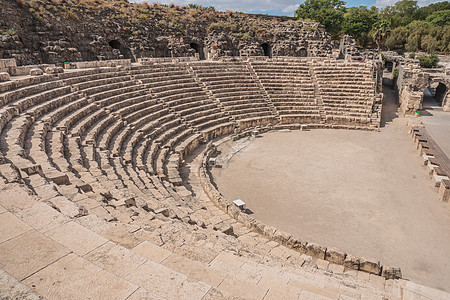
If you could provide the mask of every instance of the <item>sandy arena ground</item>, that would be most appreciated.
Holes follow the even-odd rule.
[[[372,132],[337,130],[320,130],[268,133],[259,138],[254,138],[229,161],[220,168],[213,169],[214,179],[223,195],[230,200],[241,198],[257,219],[297,236],[302,239],[326,246],[337,247],[351,254],[380,260],[383,264],[401,267],[404,277],[423,284],[450,292],[450,209],[447,204],[440,202],[438,194],[407,131],[405,119],[393,118],[392,114],[384,117],[382,132]],[[229,153],[231,144],[226,144],[219,148],[225,153]]]

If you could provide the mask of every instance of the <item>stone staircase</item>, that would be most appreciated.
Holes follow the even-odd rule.
[[[403,282],[387,282],[381,277],[361,273],[352,275],[344,273],[335,267],[318,262],[316,267],[308,263],[302,268],[296,268],[288,264],[273,266],[256,262],[249,258],[232,252],[222,251],[210,261],[206,263],[193,260],[168,250],[146,240],[133,247],[124,247],[82,226],[76,219],[72,219],[48,205],[36,196],[25,195],[29,192],[24,185],[15,185],[14,190],[22,194],[20,203],[2,198],[0,209],[0,251],[2,255],[0,275],[2,286],[0,290],[2,299],[12,298],[39,299],[39,295],[47,299],[229,299],[302,299],[314,297],[324,299],[372,299],[395,295],[402,287]]]
[[[247,70],[250,72],[252,79],[256,82],[260,89],[260,90],[264,92],[263,98],[271,109],[273,114],[278,118],[280,117],[280,116],[276,108],[272,102],[270,98],[270,96],[265,89],[260,79],[254,69],[251,63],[250,62],[247,66]]]
[[[324,124],[326,121],[326,113],[321,93],[319,93],[318,85],[316,76],[312,64],[314,62],[310,62],[309,65],[311,79],[314,85],[314,92],[315,98],[319,107],[320,115],[321,119],[321,123]]]

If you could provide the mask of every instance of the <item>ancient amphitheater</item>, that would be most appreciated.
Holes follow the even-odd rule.
[[[366,131],[378,131],[380,125],[382,94],[376,92],[373,60],[353,62],[328,58],[249,57],[245,58],[224,58],[218,61],[200,61],[194,58],[141,58],[136,64],[126,60],[73,63],[71,69],[52,67],[30,70],[31,75],[15,76],[0,84],[1,174],[0,207],[0,295],[5,299],[354,299],[450,299],[447,293],[402,278],[400,268],[379,264],[378,257],[362,258],[327,245],[320,245],[267,225],[238,208],[220,194],[210,176],[212,160],[217,147],[223,143],[266,132],[307,129],[360,129]]]
[[[403,136],[407,137],[408,125],[439,192],[425,186],[433,206],[426,206],[430,211],[425,217],[408,220],[439,225],[433,233],[423,229],[421,242],[444,253],[432,257],[439,269],[428,281],[414,282],[408,270],[402,274],[402,259],[390,258],[389,253],[405,251],[393,241],[386,256],[362,257],[354,244],[343,252],[328,236],[319,244],[315,239],[282,229],[259,218],[258,201],[244,210],[233,204],[234,198],[221,194],[219,167],[221,147],[251,140],[256,145],[258,135],[268,140],[272,133],[321,133],[328,139],[343,132],[361,134],[352,138],[362,140],[371,134],[379,134],[382,114],[381,69],[378,59],[337,59],[327,55],[323,57],[301,57],[273,56],[263,46],[266,56],[219,56],[212,60],[199,60],[200,56],[188,57],[126,59],[74,62],[64,68],[52,65],[16,66],[14,59],[0,60],[1,78],[0,95],[0,295],[2,299],[348,299],[450,299],[448,281],[449,217],[447,204],[450,192],[448,160],[424,129],[411,120],[403,119],[393,127],[399,134],[390,136],[392,145],[406,145],[406,163],[414,164],[413,151],[420,169],[421,160],[412,141],[404,143]],[[423,77],[405,67],[402,71],[405,75],[400,87],[403,113],[413,112],[422,106],[422,96],[407,80],[413,78],[422,82]],[[384,219],[368,208],[366,218],[379,217],[377,223],[387,236],[393,232]],[[394,208],[409,213],[408,200]],[[434,271],[425,258],[420,263],[431,275]],[[422,179],[429,175],[419,170],[416,175]],[[387,195],[384,204],[398,200]],[[352,188],[347,184],[346,196],[353,194]],[[381,177],[392,174],[383,169]],[[302,56],[306,56],[307,48],[301,49]],[[309,136],[297,137],[306,142]],[[231,184],[232,193],[238,184]],[[296,223],[298,228],[309,224]]]

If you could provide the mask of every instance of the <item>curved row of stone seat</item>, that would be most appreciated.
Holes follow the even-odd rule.
[[[375,103],[374,95],[374,91],[375,82],[372,76],[371,64],[367,63],[363,63],[331,61],[325,61],[323,62],[314,64],[314,72],[317,82],[318,88],[324,108],[327,123],[355,124],[360,125],[367,125],[372,123],[373,107]]]
[[[273,60],[264,62],[255,61],[249,62],[257,75],[263,87],[282,119],[282,123],[321,123],[320,108],[316,99],[314,83],[311,76],[307,60],[299,60],[295,62],[286,62]]]
[[[152,139],[154,146],[152,150],[149,170],[152,170],[151,174],[157,174],[163,177],[163,167],[160,163],[164,163],[168,148],[161,146],[170,137],[178,133],[182,128],[180,119],[172,120],[173,114],[169,114],[169,110],[162,110],[163,114],[158,110],[154,110],[156,114],[162,116],[161,118],[155,118],[155,114],[149,116],[145,114],[140,115],[136,120],[123,129],[117,130],[118,134],[118,138],[113,139],[115,143],[112,148],[118,159],[114,159],[114,162],[110,164],[110,160],[104,156],[101,165],[104,167],[108,165],[117,173],[116,177],[121,178],[128,178],[132,179],[125,184],[127,186],[131,184],[135,185],[140,191],[147,191],[155,187],[155,183],[159,178],[154,177],[152,182],[147,176],[141,177],[129,164],[131,161],[133,149],[143,135],[153,129],[152,135],[146,137]],[[183,91],[178,84],[174,84],[180,79],[173,79],[165,81],[158,77],[153,77],[155,81],[150,90],[155,91],[155,87],[160,88],[166,84],[166,91],[164,97],[169,91],[172,96]],[[83,133],[81,141],[82,143],[85,136],[90,136],[89,132],[99,128],[103,129],[97,134],[101,135],[103,130],[108,130],[108,125],[113,123],[106,119],[106,126],[99,125],[101,121],[87,128],[88,133]],[[163,97],[159,98],[155,96],[158,93],[152,93],[152,99],[146,102],[158,105],[157,108],[162,109],[164,105]],[[84,147],[80,152],[89,150],[90,154],[89,157],[94,157],[98,156],[95,147]],[[129,113],[133,113],[141,107],[144,102],[134,106],[128,107]],[[150,124],[142,120],[156,119],[157,121]],[[98,141],[91,141],[88,139],[85,143],[96,145]],[[84,118],[90,122],[96,119],[94,114],[94,118]],[[161,72],[161,76],[168,78],[170,77]],[[99,114],[104,117],[106,116],[100,110]],[[127,114],[121,114],[121,117],[127,117]],[[92,159],[94,166],[96,159]],[[109,112],[115,115],[115,111]],[[81,122],[76,126],[80,127]],[[146,125],[145,130],[141,129]],[[133,192],[138,192],[136,188]],[[176,202],[171,205],[176,206]],[[192,92],[191,88],[188,92]],[[90,166],[89,170],[93,169]]]
[[[393,281],[388,285],[372,277],[366,279],[342,273],[331,265],[327,266],[318,263],[319,267],[308,258],[291,258],[296,253],[280,245],[274,247],[269,241],[255,239],[250,233],[241,235],[242,240],[218,233],[213,234],[207,229],[197,228],[192,232],[181,222],[148,211],[145,216],[137,215],[131,225],[117,221],[113,224],[91,214],[76,216],[70,215],[67,204],[71,203],[63,196],[48,199],[46,205],[40,197],[32,196],[18,177],[18,182],[5,184],[0,191],[0,224],[14,230],[0,232],[0,247],[5,255],[0,261],[1,268],[28,286],[29,291],[17,282],[10,285],[14,290],[0,290],[2,297],[11,293],[13,298],[17,295],[32,297],[40,295],[48,299],[77,299],[105,297],[112,299],[170,299],[179,298],[200,299],[229,299],[235,297],[251,299],[330,297],[336,298],[349,297],[369,297],[384,296],[399,299],[403,293],[409,295],[421,286],[413,285],[405,286],[404,282]],[[9,198],[11,189],[20,195],[20,202]],[[4,283],[6,273],[2,271],[0,275]],[[17,294],[15,288],[20,286],[21,290]]]
[[[5,121],[0,139],[2,152],[8,161],[23,165],[24,181],[39,195],[61,211],[71,206],[70,217],[86,228],[129,249],[151,242],[203,264],[202,269],[208,269],[210,263],[219,256],[219,266],[225,259],[236,260],[237,256],[226,257],[222,252],[227,249],[244,254],[246,267],[230,271],[229,266],[223,266],[222,270],[228,270],[229,279],[217,287],[236,295],[234,288],[238,283],[257,292],[249,296],[272,294],[279,297],[280,290],[267,288],[258,278],[254,283],[250,277],[233,276],[258,263],[265,265],[253,268],[252,272],[262,269],[268,272],[305,272],[300,266],[307,262],[304,266],[307,270],[317,270],[317,264],[309,258],[261,237],[216,208],[197,191],[195,196],[180,182],[179,163],[200,143],[234,131],[240,121],[209,94],[209,90],[184,65],[168,64],[89,70],[52,77],[54,81],[67,80],[62,84],[49,85],[45,96],[29,98],[33,93],[13,97],[10,103],[0,107],[4,113],[16,105],[19,109],[10,114],[1,115]],[[359,280],[343,275],[337,280],[328,280],[326,275],[316,274],[323,282],[334,286],[333,295],[386,294],[384,282],[376,288],[365,281],[358,283],[358,290],[342,287],[342,282],[354,283]],[[288,289],[300,295],[304,289],[308,292],[305,297],[319,292],[313,281],[307,282],[301,275],[296,279],[302,287],[299,291],[293,286],[282,285],[282,289]],[[333,265],[327,272],[333,270],[340,275],[342,270]],[[195,176],[196,167],[192,166],[188,176]],[[157,294],[167,296],[172,294],[159,290]],[[294,263],[289,267],[283,267],[287,261]],[[268,263],[276,269],[266,268]],[[0,166],[0,178],[4,176]],[[277,121],[272,115],[270,121]]]
[[[211,94],[230,115],[239,122],[240,129],[243,129],[260,124],[263,125],[274,122],[275,116],[272,108],[269,104],[266,96],[257,83],[256,79],[249,70],[247,63],[241,62],[197,62],[188,64],[192,69],[199,81],[204,83],[206,88]]]
[[[71,149],[79,149],[80,154],[76,153],[70,156],[69,162],[63,170],[68,170],[67,166],[86,176],[86,166],[91,170],[90,158],[94,158],[98,156],[95,150],[88,146],[80,148],[80,144],[97,145],[95,138],[100,135],[103,130],[109,130],[109,125],[114,123],[117,108],[121,110],[122,106],[115,103],[117,95],[123,95],[127,96],[128,87],[123,85],[121,79],[113,79],[118,82],[108,86],[113,89],[109,91],[103,91],[101,87],[95,87],[95,83],[86,83],[78,85],[75,89],[82,92],[84,87],[88,89],[84,93],[89,93],[89,97],[84,99],[80,99],[79,103],[85,104],[94,101],[82,109],[78,105],[78,112],[72,112],[68,117],[67,115],[64,122],[60,121],[56,122],[56,127],[68,131],[70,138],[68,141],[69,146],[55,151],[50,152],[56,154],[63,152],[70,152]],[[167,97],[172,97],[180,91],[180,87],[185,87],[187,82],[190,82],[188,78],[182,79],[182,74],[178,70],[177,77],[165,81],[162,79],[154,80],[159,83],[152,90],[158,92],[158,85],[162,86],[165,91],[160,98],[167,101]],[[168,156],[169,150],[173,144],[168,147],[162,147],[158,146],[150,147],[152,149],[150,157],[152,173],[164,177],[164,160]],[[134,74],[128,73],[131,77],[127,77],[122,79],[136,80],[136,76],[140,76],[139,81],[140,85],[146,88],[151,88],[142,83],[151,79],[146,78],[144,74]],[[124,108],[124,110],[133,111],[133,106],[142,108],[143,104],[133,100],[127,100],[123,106],[130,104],[134,104],[129,107]],[[129,160],[133,155],[133,151],[128,150],[127,156],[119,151],[114,152],[119,157],[123,157],[125,161]],[[193,86],[181,90],[186,93],[201,92],[193,83]],[[127,148],[122,146],[123,142],[127,139],[128,134],[123,134],[119,140],[119,146],[114,149],[121,149]],[[140,143],[136,140],[138,139],[130,138],[132,147]],[[98,120],[103,119],[112,112],[113,117],[109,116],[104,123]],[[191,130],[183,131],[183,138],[188,136]],[[54,145],[58,140],[62,139],[57,133]],[[182,127],[177,127],[173,132],[178,133]],[[90,174],[93,175],[99,175],[98,169]],[[170,130],[165,136],[171,136],[172,132]],[[57,155],[56,160],[59,161],[62,157]],[[105,162],[102,165],[104,169],[108,164]],[[78,136],[82,138],[78,140],[72,138]],[[140,155],[140,157],[148,157],[148,155]],[[134,130],[136,129],[133,125],[130,129]],[[88,128],[90,133],[84,133]],[[167,129],[167,127],[163,127],[159,130]],[[110,176],[113,180],[117,176]],[[159,77],[149,76],[154,79]],[[176,92],[170,91],[177,88]],[[125,173],[124,177],[131,174]],[[99,106],[105,109],[99,110]],[[174,69],[181,68],[172,66]],[[137,91],[131,90],[132,94]],[[107,100],[102,100],[105,96]],[[126,129],[125,133],[130,132]],[[141,100],[144,98],[135,98]],[[192,143],[189,140],[187,144]],[[114,170],[122,168],[113,168]],[[198,139],[198,135],[194,139]]]

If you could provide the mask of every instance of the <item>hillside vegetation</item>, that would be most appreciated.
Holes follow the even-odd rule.
[[[375,7],[368,8],[364,6],[346,8],[346,1],[338,0],[308,0],[296,10],[296,18],[301,19],[310,19],[321,22],[336,41],[344,34],[352,35],[362,47],[374,47],[378,46],[391,50],[439,52],[450,52],[450,1],[436,3],[420,8],[415,0],[400,0],[392,6],[388,6],[381,10]]]

